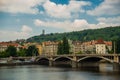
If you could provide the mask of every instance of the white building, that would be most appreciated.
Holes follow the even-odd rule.
[[[96,50],[96,54],[106,54],[106,45],[102,39],[100,39],[100,41],[99,39],[95,45]]]

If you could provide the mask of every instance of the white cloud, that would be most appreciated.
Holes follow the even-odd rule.
[[[0,41],[6,41],[10,40],[23,39],[30,37],[32,30],[33,29],[28,26],[24,25],[23,25],[20,32],[14,31],[0,30]]]
[[[57,21],[59,22],[55,21],[46,22],[38,19],[37,18],[34,22],[35,25],[39,27],[42,27],[40,26],[45,27],[50,27],[64,29],[66,31],[72,31],[77,30],[81,30],[89,28],[88,25],[89,25],[87,21],[83,19],[81,20],[77,19],[72,22],[71,21],[67,21],[67,20],[63,22],[62,22]]]
[[[23,25],[21,30],[23,31],[21,32],[27,33],[32,32],[32,28],[29,27],[25,25]]]
[[[120,0],[104,0],[104,2],[103,2],[97,7],[93,10],[90,10],[86,12],[90,15],[98,16],[103,15],[115,15],[120,14]]]
[[[101,28],[113,26],[119,26],[120,25],[120,21],[117,20],[120,18],[114,18],[112,19],[114,20],[110,20],[113,18],[99,18],[98,19],[99,22],[95,24],[88,23],[88,21],[84,19],[76,19],[73,21],[67,21],[67,20],[62,22],[56,21],[47,21],[47,22],[37,19],[34,21],[34,24],[39,27],[42,27],[40,26],[45,27],[51,27],[63,29],[66,31],[77,31],[87,29],[92,29]],[[107,21],[108,20],[110,21]],[[119,22],[116,22],[117,21]]]
[[[39,13],[38,7],[37,9],[36,6],[40,5],[47,0],[0,0],[0,11],[14,13],[25,13],[34,14]]]
[[[0,0],[0,11],[4,12],[15,13],[22,13],[35,14],[39,13],[41,14],[45,13],[41,10],[40,12],[37,6],[39,6],[39,5],[43,7],[45,10],[46,14],[48,14],[50,16],[58,18],[69,18],[71,17],[71,13],[75,13],[78,14],[78,12],[85,12],[84,9],[81,8],[84,6],[90,5],[90,2],[81,1],[77,1],[73,0],[69,1],[69,2],[68,6],[67,4],[61,5],[63,4],[54,4],[56,3],[49,1],[51,0]]]
[[[120,23],[120,16],[116,17],[111,17],[107,18],[101,17],[97,19],[99,22],[106,23],[110,23],[108,24],[113,23],[111,24],[115,23],[113,24]]]
[[[69,18],[73,15],[70,13],[74,13],[79,14],[79,12],[85,12],[84,9],[81,8],[84,6],[90,5],[90,2],[80,1],[73,1],[73,0],[68,3],[70,4],[67,5],[63,4],[65,5],[59,4],[55,4],[54,2],[50,2],[49,0],[48,1],[47,0],[43,6],[47,14],[53,17],[58,18]]]

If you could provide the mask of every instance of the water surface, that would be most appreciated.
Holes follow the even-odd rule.
[[[92,68],[88,70],[89,69],[80,70],[82,69],[77,70],[79,69],[66,68],[62,68],[50,67],[38,65],[28,65],[26,66],[8,66],[0,67],[0,80],[120,80],[120,76],[119,72],[117,72],[111,71],[111,68],[109,69],[110,66],[108,66],[108,69],[103,70],[102,68],[101,72],[99,68],[99,70],[92,70]]]

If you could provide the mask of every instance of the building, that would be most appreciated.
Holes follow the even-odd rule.
[[[83,52],[82,51],[82,43],[79,41],[73,41],[72,44],[73,44],[72,48],[72,52],[76,54],[77,53]]]
[[[95,53],[95,45],[97,41],[95,40],[90,40],[92,41],[83,42],[82,45],[82,52],[85,53],[89,54],[94,53]]]
[[[5,51],[9,46],[13,46],[16,47],[16,48],[18,52],[21,47],[22,49],[22,46],[17,43],[9,42],[0,42],[0,52]]]
[[[53,55],[57,54],[58,46],[58,42],[54,42],[48,41],[47,42],[43,42],[42,45],[42,50],[43,48],[42,54],[45,55]]]
[[[112,50],[112,46],[113,46],[111,41],[104,41],[104,42],[106,45],[107,51],[111,51]]]
[[[42,55],[43,50],[42,45],[38,44],[36,44],[36,47],[38,50],[39,55]]]
[[[97,42],[95,46],[96,50],[96,54],[106,54],[106,45],[102,39],[98,40],[97,41]]]
[[[110,41],[105,41],[101,39],[98,40],[93,40],[85,42],[84,41],[81,45],[81,49],[82,53],[92,54],[93,52],[93,54],[97,53],[98,54],[102,54],[109,53],[107,52],[112,50],[112,42]]]

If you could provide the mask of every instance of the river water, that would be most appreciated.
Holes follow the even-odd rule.
[[[25,65],[23,66],[5,66],[0,67],[0,80],[120,80],[120,73],[118,72],[116,72],[112,71],[111,65],[100,65],[104,67],[97,69],[94,70],[94,68],[86,69],[80,69],[64,68],[52,67],[37,65]]]

